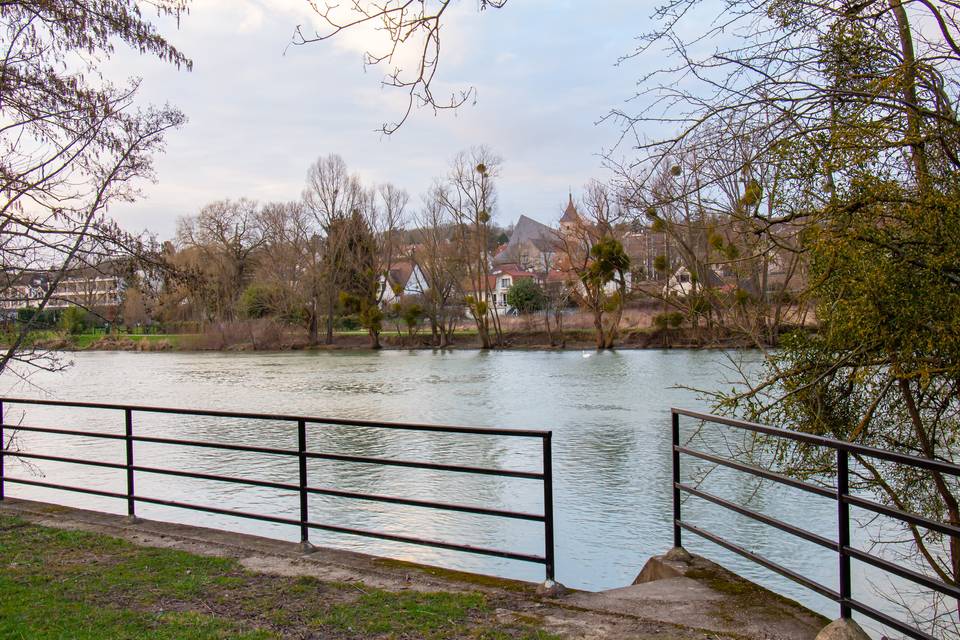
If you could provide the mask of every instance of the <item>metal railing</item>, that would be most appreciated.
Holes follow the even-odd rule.
[[[122,441],[126,462],[116,463],[26,451],[0,450],[0,501],[4,498],[5,484],[9,483],[81,493],[126,500],[128,516],[135,517],[137,503],[160,505],[299,527],[301,543],[308,544],[311,529],[490,556],[544,565],[547,580],[555,579],[552,452],[552,431],[493,429],[457,426],[384,422],[303,416],[178,409],[173,408],[14,398],[0,398],[0,443],[5,442],[4,429],[17,431]],[[310,521],[308,498],[312,494],[543,523],[544,554],[535,555]],[[307,463],[310,459],[521,479],[539,481],[543,490],[543,513],[525,513],[475,505],[457,504],[348,491],[309,485]],[[452,434],[467,434],[492,437],[539,439],[542,443],[542,471],[524,471],[328,453],[307,450],[307,425],[327,425]],[[143,473],[239,484],[293,492],[299,494],[299,519],[188,503],[166,497],[145,496],[136,494],[136,477]],[[226,450],[293,458],[297,463],[297,484],[138,465],[135,458],[135,442]],[[296,448],[289,449],[151,436],[134,432],[134,415],[139,413],[195,416],[285,422],[296,426]],[[66,485],[5,475],[4,460],[8,457],[86,465],[125,471],[125,492]],[[4,423],[4,409],[12,404],[122,411],[124,422],[124,434]]]
[[[934,520],[875,502],[849,493],[849,455],[883,460],[960,478],[960,466],[942,461],[918,457],[735,419],[682,409],[672,408],[673,521],[674,547],[682,547],[681,530],[686,530],[756,563],[838,603],[841,618],[849,618],[853,610],[917,640],[937,640],[932,636],[853,598],[851,580],[851,558],[863,562],[913,583],[954,598],[960,598],[960,587],[920,573],[851,546],[850,531],[850,506],[857,507],[960,539],[960,526]],[[716,496],[681,480],[680,458],[681,454],[726,467],[836,501],[838,517],[836,541]],[[834,490],[724,457],[689,448],[680,443],[680,416],[692,418],[707,424],[718,424],[834,450],[836,454],[837,486]],[[835,552],[839,566],[838,591],[681,519],[681,496],[686,493]]]

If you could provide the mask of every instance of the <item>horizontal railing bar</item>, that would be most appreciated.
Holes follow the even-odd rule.
[[[253,413],[212,410],[194,410],[175,408],[134,405],[64,401],[36,399],[0,397],[0,401],[5,403],[115,410],[129,410],[138,412],[234,418],[294,422],[304,421],[309,423],[418,431],[427,431],[496,436],[539,438],[547,437],[551,432],[543,430],[523,430],[460,426],[356,420],[331,417],[318,417],[278,414]]]
[[[803,433],[741,420],[673,407],[670,412],[708,422],[716,423],[823,447],[842,450],[852,453],[899,463],[918,468],[960,476],[960,466],[948,462],[904,454],[856,444],[826,437]]]
[[[748,559],[770,570],[798,583],[819,594],[838,602],[840,598],[839,593],[805,577],[798,573],[720,537],[688,523],[679,520],[675,523],[684,529]]]
[[[115,463],[100,461],[87,460],[60,456],[56,456],[19,451],[11,451],[0,451],[0,456],[16,457],[68,463],[116,469],[126,469],[126,465],[122,463]]]
[[[843,547],[844,552],[852,558],[862,561],[899,576],[907,580],[960,600],[960,587],[955,586],[906,568],[853,547]]]
[[[831,550],[838,551],[840,546],[835,542],[827,538],[800,528],[778,519],[767,516],[756,511],[739,505],[684,483],[676,483],[676,487],[685,492],[775,528]]]
[[[679,446],[675,449],[681,453],[695,457],[753,475],[767,479],[795,488],[835,500],[837,494],[834,490],[804,482],[785,475],[765,470],[761,468],[685,447]]]
[[[881,623],[917,640],[940,640],[933,636],[925,633],[902,622],[863,603],[853,599],[849,599],[844,602],[853,609]]]
[[[292,491],[298,491],[299,487],[295,484],[249,479],[198,472],[177,470],[149,467],[135,465],[131,467],[133,471],[156,474],[190,478],[195,479],[215,481]]]
[[[3,481],[8,482],[59,490],[82,493],[107,497],[125,499],[127,498],[126,494],[86,488],[82,488],[68,485],[64,485],[34,480],[23,479],[6,476]]]
[[[298,452],[295,450],[244,445],[211,442],[209,441],[200,441],[136,435],[131,438],[134,442],[140,442],[209,448],[267,454],[274,455],[297,456]]]
[[[222,515],[233,516],[281,524],[300,526],[299,520],[277,516],[264,515],[221,508],[156,498],[141,496],[133,496],[134,501],[189,510],[200,511]]]
[[[306,526],[314,529],[359,536],[452,550],[543,564],[545,560],[543,557],[445,542],[351,528],[307,521]],[[202,505],[138,496],[134,496],[135,501],[166,506],[259,520],[295,526],[300,526],[301,522],[296,519],[273,516],[267,516]]]
[[[307,492],[314,494],[387,503],[500,517],[533,521],[544,521],[544,515],[518,512],[465,505],[416,500],[406,498],[354,492],[326,488],[306,487]],[[232,483],[297,492],[300,485],[288,483],[240,478],[206,473],[139,466],[132,466],[133,471]]]
[[[887,506],[855,496],[847,495],[843,499],[848,504],[920,526],[932,530],[956,537],[960,537],[960,527],[936,521],[908,512],[895,508]]]
[[[464,505],[426,501],[398,497],[361,493],[325,488],[307,487],[306,491],[313,494],[404,505],[476,514],[524,520],[544,522],[545,515],[510,511]]]
[[[456,472],[540,480],[544,479],[543,473],[511,470],[503,470],[486,468],[423,462],[398,460],[381,458],[310,452],[306,452],[307,458],[370,464]]]
[[[305,452],[308,458],[381,465],[467,473],[540,480],[544,478],[543,473],[512,470],[506,470],[443,464],[335,454],[325,454],[313,452]],[[199,447],[287,456],[295,457],[300,454],[295,450],[220,443],[146,436],[134,436],[130,438],[135,442]],[[90,435],[85,432],[77,432],[77,435]],[[124,439],[124,435],[117,438]]]
[[[21,431],[43,433],[78,436],[84,436],[96,438],[125,440],[125,434],[119,434],[96,432],[91,432],[58,428],[42,427],[36,427],[21,425],[2,425],[16,431]]]
[[[398,542],[490,556],[541,564],[546,564],[546,559],[542,556],[524,554],[480,547],[476,547],[427,539],[375,532],[359,529],[310,522],[306,524],[311,528],[333,532],[380,539]]]

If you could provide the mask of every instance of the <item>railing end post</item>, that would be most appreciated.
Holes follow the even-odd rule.
[[[555,532],[553,491],[552,431],[547,431],[543,436],[543,450],[542,455],[544,515],[544,548],[546,583],[555,583]]]
[[[307,465],[306,422],[303,418],[297,421],[298,448],[298,487],[300,514],[299,518],[301,539],[300,544],[304,553],[311,553],[315,548],[309,541],[309,510],[307,486]]]
[[[851,608],[849,603],[852,597],[851,574],[851,566],[850,557],[847,550],[850,546],[850,524],[849,505],[846,499],[849,494],[849,465],[848,452],[841,448],[837,448],[837,488],[838,522],[839,589],[840,619],[850,619],[852,614]]]
[[[0,400],[0,501],[4,501],[5,489],[4,475],[5,471],[4,468],[6,448],[7,447],[4,426],[4,405],[2,400]]]
[[[679,415],[673,407],[671,410],[671,441],[672,475],[673,521],[673,548],[682,548],[682,532],[680,524],[681,520],[681,495],[679,487],[680,479],[680,453],[678,449],[680,445],[680,432]]]
[[[133,447],[132,415],[132,411],[129,407],[124,409],[125,417],[125,449],[126,459],[127,501],[128,519],[130,523],[138,523],[135,512],[134,458]]]

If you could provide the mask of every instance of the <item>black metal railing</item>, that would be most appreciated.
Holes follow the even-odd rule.
[[[960,466],[939,460],[918,457],[735,419],[682,409],[672,408],[673,522],[674,546],[682,547],[681,531],[686,530],[756,563],[838,603],[841,617],[848,618],[856,611],[899,632],[920,640],[937,640],[932,636],[904,622],[875,609],[853,597],[850,568],[852,558],[913,583],[954,598],[960,598],[960,587],[926,575],[851,546],[849,510],[853,506],[960,539],[960,526],[931,519],[884,505],[849,492],[849,455],[878,459],[960,478]],[[838,510],[837,541],[833,540],[719,497],[681,480],[680,458],[681,454],[726,467],[836,501]],[[718,424],[834,450],[836,454],[836,490],[816,485],[726,457],[711,454],[682,445],[680,439],[680,416],[692,418],[707,424]],[[681,516],[681,497],[684,493],[697,497],[835,552],[839,567],[838,591],[828,587],[704,529],[683,520]]]
[[[9,483],[81,493],[126,500],[128,516],[136,517],[136,503],[146,503],[299,527],[301,543],[308,544],[311,529],[490,556],[544,565],[547,580],[555,579],[552,452],[552,432],[384,422],[303,416],[178,409],[172,408],[14,398],[0,398],[0,443],[6,442],[3,429],[26,432],[122,441],[126,462],[118,463],[0,448],[0,501],[4,498],[5,484]],[[310,459],[533,480],[542,483],[544,513],[526,513],[466,504],[455,504],[310,486],[306,462]],[[320,495],[543,523],[544,554],[536,555],[310,521],[308,495]],[[467,434],[491,437],[538,439],[542,442],[541,471],[524,471],[328,453],[307,450],[307,425],[330,425],[451,434]],[[135,482],[138,472],[254,486],[299,493],[299,519],[253,513],[213,506],[188,503],[164,497],[137,495]],[[139,465],[135,458],[135,443],[148,443],[188,447],[198,447],[296,458],[298,480],[296,484]],[[134,415],[139,413],[180,415],[284,422],[296,425],[296,448],[289,449],[162,437],[137,434],[134,428]],[[125,492],[66,485],[33,479],[12,477],[5,474],[4,460],[8,457],[86,465],[125,471]],[[124,434],[18,424],[4,424],[4,409],[14,404],[122,411],[124,419]]]

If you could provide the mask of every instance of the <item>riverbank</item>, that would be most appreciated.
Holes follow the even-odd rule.
[[[30,341],[35,348],[62,351],[138,351],[142,352],[171,351],[187,352],[224,351],[370,350],[370,340],[365,332],[342,332],[335,334],[333,344],[310,345],[304,336],[288,334],[266,336],[226,334],[214,331],[203,334],[178,334],[156,335],[114,334],[48,335]],[[700,329],[647,329],[624,330],[616,342],[615,349],[724,349],[752,348],[757,345],[746,337],[726,332],[710,332]],[[545,331],[515,331],[504,331],[504,342],[497,348],[508,350],[591,350],[596,348],[594,336],[590,330],[565,331],[562,338],[549,336]],[[397,350],[432,350],[437,348],[429,334],[408,334],[383,333],[380,337],[381,348]],[[445,349],[478,349],[480,345],[475,331],[463,331],[455,334],[452,342]]]
[[[723,570],[704,579],[672,578],[603,593],[575,592],[557,597],[538,595],[533,584],[451,571],[325,548],[306,555],[294,544],[223,531],[151,521],[131,522],[123,517],[9,498],[0,503],[0,578],[0,637],[26,637],[38,639],[152,638],[264,640],[278,638],[382,639],[537,640],[631,638],[638,640],[812,640],[824,620]],[[656,590],[640,597],[649,585]]]

